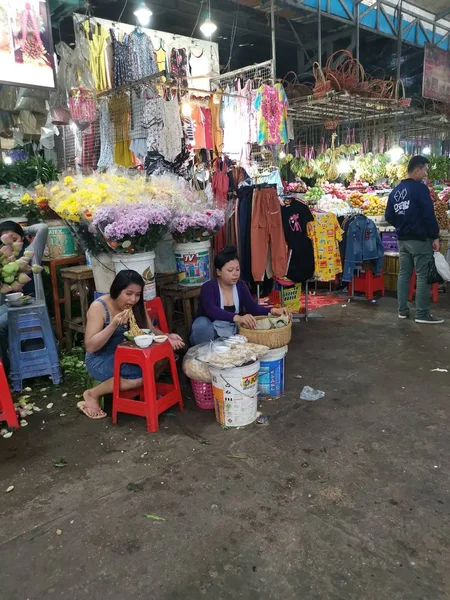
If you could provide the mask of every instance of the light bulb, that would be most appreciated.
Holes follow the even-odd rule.
[[[138,6],[138,8],[134,11],[134,15],[137,19],[140,25],[144,26],[144,27],[148,25],[150,21],[150,19],[153,13],[152,12],[143,1]]]
[[[13,163],[13,159],[11,157],[7,156],[4,159],[4,164],[9,165],[11,165]]]
[[[423,148],[422,153],[422,154],[426,156],[431,154],[431,148],[428,146],[427,146]]]
[[[207,37],[211,37],[211,36],[217,29],[217,28],[216,24],[211,21],[208,17],[201,25],[200,27],[200,31]]]
[[[388,155],[390,156],[392,162],[396,163],[400,160],[404,153],[403,149],[399,146],[394,146],[388,151]]]
[[[339,174],[346,174],[350,172],[351,170],[351,162],[347,159],[343,159],[338,163],[337,167]]]

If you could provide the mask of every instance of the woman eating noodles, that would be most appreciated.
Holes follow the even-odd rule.
[[[270,314],[274,316],[290,315],[286,308],[271,308],[260,306],[253,299],[246,283],[240,280],[240,268],[236,248],[231,246],[225,248],[217,254],[214,263],[217,277],[203,284],[200,295],[198,312],[191,331],[191,344],[195,345],[207,342],[220,337],[228,337],[236,333],[238,324],[250,329],[256,329],[257,324],[255,316],[266,316]]]
[[[103,395],[113,393],[114,354],[117,347],[124,342],[124,334],[127,330],[130,318],[135,320],[138,327],[142,329],[151,329],[158,334],[162,333],[154,328],[146,311],[143,298],[144,281],[140,274],[132,270],[124,270],[117,274],[111,286],[109,295],[103,296],[91,304],[87,314],[87,321],[85,335],[86,359],[86,367],[90,376],[101,383],[83,393],[83,400],[76,405],[86,416],[92,419],[100,419],[106,417],[106,413],[100,407],[99,400]],[[141,388],[142,383],[142,373],[139,365],[121,365],[120,389],[124,391]],[[177,334],[170,334],[168,338],[175,351],[184,347],[183,341]]]

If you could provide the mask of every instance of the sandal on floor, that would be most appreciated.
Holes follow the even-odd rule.
[[[100,406],[89,404],[84,400],[77,403],[77,408],[87,417],[94,420],[103,419],[108,415],[102,410]],[[93,411],[97,411],[95,415],[89,415],[86,409],[92,410]]]

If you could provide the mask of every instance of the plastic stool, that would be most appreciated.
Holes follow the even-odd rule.
[[[383,297],[385,293],[384,280],[383,272],[381,271],[380,275],[376,275],[369,269],[368,269],[353,278],[354,290],[353,289],[352,282],[349,283],[348,290],[348,295],[353,296],[354,292],[362,292],[369,301],[373,300],[375,292],[380,292]]]
[[[112,422],[117,424],[117,416],[118,412],[147,417],[147,430],[152,433],[159,430],[158,415],[174,405],[179,404],[180,410],[184,410],[182,397],[173,349],[169,341],[162,344],[153,344],[149,349],[141,349],[125,346],[119,346],[115,352],[114,369],[114,384],[112,414]],[[133,364],[141,367],[143,376],[143,385],[141,389],[124,392],[120,392],[120,369],[122,364]],[[157,383],[155,377],[155,367],[158,361],[169,359],[170,370],[173,384]],[[139,396],[138,400],[131,398]]]
[[[409,287],[408,301],[412,301],[415,296],[416,288],[416,284],[417,278],[415,269],[414,269],[410,280]],[[435,283],[431,285],[430,294],[434,303],[437,303],[439,300],[439,284]]]
[[[6,421],[8,426],[12,428],[19,428],[19,424],[13,401],[11,395],[6,375],[1,360],[0,363],[0,421]]]
[[[168,334],[169,330],[165,313],[163,305],[161,298],[157,297],[153,299],[145,302],[145,307],[150,319],[153,324],[156,322],[158,328],[164,333]]]
[[[60,365],[55,340],[46,305],[42,303],[37,303],[30,306],[8,309],[9,349],[11,365],[11,378],[14,391],[21,391],[23,387],[23,380],[40,376],[49,375],[54,384],[59,384],[62,380]],[[27,350],[22,346],[29,340],[41,340],[44,348]]]

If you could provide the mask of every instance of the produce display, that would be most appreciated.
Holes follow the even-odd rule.
[[[305,199],[308,203],[311,206],[315,206],[320,199],[321,199],[324,194],[322,188],[318,186],[314,186],[307,191],[305,195]]]
[[[447,213],[447,205],[444,201],[437,199],[434,203],[436,218],[438,222],[440,230],[445,230],[446,232],[449,228],[449,221]]]
[[[384,216],[388,199],[374,195],[364,195],[363,213],[367,216]]]
[[[301,179],[294,182],[290,183],[287,184],[287,191],[291,193],[306,193],[308,189],[308,187]]]
[[[330,183],[327,181],[320,185],[322,189],[325,194],[331,195],[341,200],[346,200],[348,195],[347,191],[344,185],[340,183]]]

